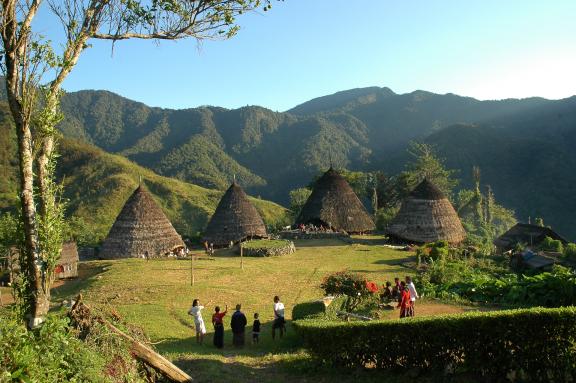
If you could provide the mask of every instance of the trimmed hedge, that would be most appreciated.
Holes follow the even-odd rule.
[[[340,322],[314,319],[293,321],[307,348],[322,360],[339,366],[379,368],[383,369],[412,368],[443,371],[460,367],[487,375],[495,375],[504,378],[509,371],[523,372],[529,381],[569,380],[576,377],[576,307],[550,309],[539,308],[490,312],[477,312],[458,315],[383,321],[359,322]]]
[[[305,319],[336,319],[338,311],[342,310],[346,300],[345,297],[336,297],[327,308],[321,300],[299,303],[294,306],[292,312],[292,319],[293,321]]]
[[[295,321],[295,320],[308,319],[323,318],[325,313],[325,304],[321,301],[313,301],[311,302],[305,302],[297,304],[293,307],[292,314],[292,320]]]

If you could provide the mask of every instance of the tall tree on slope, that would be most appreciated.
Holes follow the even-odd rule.
[[[58,188],[54,180],[56,137],[56,126],[61,117],[59,110],[59,99],[62,83],[74,68],[82,52],[89,47],[89,39],[121,40],[134,39],[174,40],[183,38],[208,39],[228,39],[237,33],[236,17],[242,13],[258,9],[269,10],[270,0],[7,0],[0,0],[0,32],[2,39],[2,67],[5,77],[8,102],[15,125],[18,141],[21,216],[24,233],[24,242],[21,248],[21,259],[24,281],[22,300],[32,328],[41,323],[49,308],[51,283],[53,268],[59,256],[62,239],[62,207],[57,201]],[[56,16],[64,30],[65,40],[60,53],[46,40],[32,29],[34,19],[43,6],[51,15]]]

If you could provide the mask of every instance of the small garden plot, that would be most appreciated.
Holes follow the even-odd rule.
[[[287,240],[264,240],[259,240],[249,241],[242,244],[243,254],[245,256],[264,257],[285,255],[294,253],[296,249],[294,242]],[[239,248],[238,252],[240,252]]]

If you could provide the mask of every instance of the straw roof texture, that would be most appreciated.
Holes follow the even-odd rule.
[[[336,230],[343,230],[349,233],[356,233],[372,231],[375,227],[374,222],[353,190],[345,179],[336,171],[331,167],[317,182],[312,193],[303,207],[295,223],[296,225],[305,224],[325,225]]]
[[[398,213],[387,228],[387,233],[391,236],[404,241],[420,243],[434,242],[440,240],[445,240],[452,244],[457,244],[462,242],[466,238],[466,233],[456,212],[449,200],[446,197],[435,185],[425,179],[418,185],[402,203],[401,207]]]
[[[139,186],[129,198],[118,216],[100,250],[100,257],[105,259],[124,258],[142,258],[147,256],[151,258],[164,256],[172,250],[179,247],[183,247],[184,243],[164,213],[151,196],[143,187]]]
[[[222,197],[216,209],[207,226],[205,233],[204,240],[217,246],[227,246],[231,242],[236,243],[244,240],[248,238],[258,238],[267,237],[267,233],[265,225],[259,213],[249,200],[247,195],[235,181]]]
[[[79,262],[79,256],[76,241],[69,241],[62,244],[62,248],[61,255],[59,259],[58,264],[70,264]]]

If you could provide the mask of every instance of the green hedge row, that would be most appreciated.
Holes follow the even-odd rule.
[[[329,320],[337,318],[337,312],[343,310],[346,298],[342,296],[339,296],[334,299],[329,306],[326,307],[322,301],[315,301],[299,303],[294,306],[292,312],[292,319],[293,321],[305,319],[320,319]]]
[[[323,360],[340,366],[391,369],[404,368],[408,369],[417,368],[429,370],[463,369],[504,378],[511,371],[522,373],[532,381],[568,380],[576,377],[576,307],[549,309],[539,308],[489,312],[477,312],[460,315],[367,322],[341,322],[315,319],[297,320],[293,324],[311,352]]]

